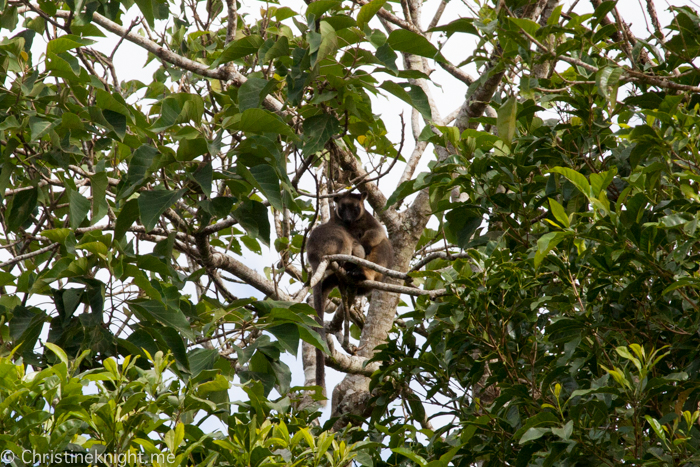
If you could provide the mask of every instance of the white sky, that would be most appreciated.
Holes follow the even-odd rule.
[[[137,79],[147,84],[152,80],[153,73],[158,69],[159,64],[156,60],[145,66],[147,52],[125,40],[114,58],[120,81]],[[411,110],[408,105],[391,96],[374,98],[374,111],[382,116],[389,132],[388,138],[398,144],[400,133],[399,113],[403,111],[406,124],[406,140],[403,153],[406,158],[414,147],[410,127]],[[432,95],[443,118],[461,104],[467,87],[437,66],[432,76]],[[619,0],[618,7],[636,35],[642,38],[649,36],[644,14],[646,0]],[[474,47],[475,41],[468,35],[454,34],[442,50],[444,55],[455,64],[466,58]],[[460,0],[452,0],[448,4],[445,12],[439,24],[443,25],[460,17],[473,16]],[[697,2],[680,0],[656,0],[661,25],[667,24],[671,17],[668,9],[670,5],[680,6],[687,5],[699,8]],[[288,354],[283,355],[282,360],[289,365],[292,371],[292,386],[303,386],[304,380],[299,351],[299,360]],[[262,273],[263,268],[270,265],[277,260],[276,252],[267,250],[262,258],[251,253],[251,258],[243,258],[247,265],[259,265],[258,270]],[[381,180],[380,187],[387,197],[392,193],[403,170],[402,164],[397,164],[392,175]],[[107,37],[101,39],[92,47],[109,55],[119,38],[107,32]],[[258,10],[266,5],[262,1],[242,0],[242,12],[256,15]],[[250,287],[231,284],[231,291],[238,296],[256,296],[261,298],[261,294]],[[327,374],[328,395],[332,394],[333,387],[341,381],[344,375],[329,368]],[[428,24],[438,4],[437,0],[430,0],[425,3],[423,18],[424,26]],[[35,37],[33,49],[35,64],[45,49],[45,38]],[[299,13],[305,10],[303,1],[283,1],[279,6],[289,6]],[[588,1],[582,0],[575,9],[580,14],[592,12],[593,8]],[[248,397],[237,387],[231,391],[231,400],[244,400]],[[123,24],[128,24],[139,12],[134,5],[123,20]],[[432,159],[428,150],[415,174],[426,170],[427,162]],[[470,65],[463,69],[473,76],[477,75],[475,65]],[[374,28],[383,29],[376,17],[371,24]],[[564,2],[564,11],[568,10],[572,2],[568,0]],[[330,411],[330,402],[324,413],[324,419],[328,418]],[[389,79],[387,75],[381,74],[376,78],[381,81]],[[166,27],[162,21],[156,28],[160,32]],[[465,0],[477,10],[476,2]],[[433,37],[433,43],[439,39],[440,35],[436,33]],[[284,22],[293,27],[290,19]],[[179,7],[173,7],[173,11],[179,11]]]

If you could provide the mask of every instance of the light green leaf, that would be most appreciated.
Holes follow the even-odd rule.
[[[422,457],[416,453],[411,450],[401,447],[393,448],[392,451],[398,454],[400,454],[406,457],[412,461],[423,467],[427,467],[427,461]]]
[[[570,227],[570,222],[565,210],[562,205],[552,198],[550,198],[549,201],[551,211],[555,218],[562,226],[566,228]]]
[[[614,107],[617,99],[617,93],[619,85],[619,81],[622,75],[622,68],[618,67],[605,67],[596,73],[596,82],[598,89],[598,93],[609,101],[610,105]]]
[[[47,45],[47,53],[60,54],[72,49],[80,47],[92,45],[95,41],[71,34],[66,34],[50,41]]]
[[[329,56],[334,55],[338,47],[338,39],[335,29],[327,22],[323,20],[320,24],[321,41],[317,50],[315,60],[313,60],[312,67],[315,67],[320,61]]]
[[[67,366],[69,365],[69,360],[66,353],[58,346],[49,342],[45,342],[44,344],[46,348],[47,348],[53,352],[59,359],[59,360]]]
[[[574,424],[573,420],[569,420],[563,427],[559,428],[551,428],[552,434],[558,436],[564,440],[569,440],[573,431]]]
[[[538,439],[544,435],[551,432],[551,428],[542,428],[534,427],[527,430],[519,440],[518,444],[525,444],[526,442]]]
[[[568,231],[562,232],[551,232],[546,234],[539,238],[537,243],[538,249],[536,253],[534,262],[536,267],[538,267],[549,252],[559,243],[566,238],[572,236],[574,232]]]
[[[71,232],[71,230],[66,228],[60,228],[47,230],[42,231],[41,235],[45,237],[54,242],[63,243],[68,236]]]
[[[554,167],[549,171],[554,173],[558,173],[562,175],[566,178],[580,191],[588,198],[591,199],[591,188],[589,183],[585,176],[574,170],[569,168],[561,167]]]
[[[516,128],[517,106],[517,98],[513,96],[508,99],[498,110],[497,123],[498,135],[508,146],[510,149],[515,134]]]

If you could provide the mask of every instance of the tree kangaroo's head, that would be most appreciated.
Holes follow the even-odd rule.
[[[348,192],[334,197],[334,201],[336,206],[336,214],[341,221],[347,224],[357,221],[365,212],[364,201],[366,198],[366,194],[357,194]]]

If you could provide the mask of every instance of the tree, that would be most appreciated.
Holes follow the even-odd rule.
[[[390,440],[391,458],[376,453],[366,462],[542,465],[633,462],[681,465],[695,461],[697,408],[697,176],[698,15],[689,7],[671,8],[669,25],[662,27],[653,0],[646,1],[650,35],[638,38],[614,2],[591,0],[592,13],[563,8],[556,0],[503,0],[459,6],[455,21],[441,20],[448,3],[319,0],[297,8],[266,4],[258,15],[240,15],[238,2],[184,2],[180,8],[160,0],[93,2],[5,2],[0,26],[19,32],[0,43],[3,86],[0,90],[4,240],[9,257],[1,263],[3,340],[24,362],[43,367],[56,359],[37,344],[45,322],[50,323],[47,341],[63,347],[71,358],[92,349],[81,365],[88,368],[110,357],[172,352],[175,373],[187,379],[195,362],[263,385],[264,394],[289,392],[290,371],[279,359],[280,353],[320,347],[328,353],[327,364],[348,374],[332,395],[335,428],[373,421],[348,437]],[[312,281],[302,254],[310,227],[328,216],[328,198],[347,187],[360,189],[385,227],[395,250],[394,270],[384,284],[363,284],[375,289],[366,310],[350,310],[358,346],[340,350],[333,337],[321,343],[305,300]],[[150,83],[120,82],[111,56],[90,48],[105,30],[145,50],[162,65]],[[390,135],[371,98],[389,94],[411,106],[412,151],[403,130]],[[449,115],[435,103],[434,67],[445,71],[465,92]],[[266,269],[251,267],[251,256],[264,252],[262,245],[274,247],[277,257]],[[49,38],[41,67],[30,46],[39,33]],[[449,43],[474,37],[476,47],[452,52]],[[327,325],[330,335],[340,332],[343,315],[338,311]],[[143,19],[123,25],[128,8],[138,8]],[[433,425],[434,405],[451,418]],[[304,359],[307,382],[313,381],[313,358]],[[240,283],[253,287],[267,299],[256,301]],[[397,318],[401,297],[412,304]],[[398,178],[398,186],[382,191],[390,177]],[[472,63],[478,68],[478,79],[463,69]],[[436,10],[428,22],[423,10]]]

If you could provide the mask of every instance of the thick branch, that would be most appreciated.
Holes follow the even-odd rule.
[[[379,369],[380,365],[378,362],[367,363],[369,359],[362,357],[347,355],[337,350],[333,342],[333,339],[330,338],[326,340],[330,351],[330,355],[327,355],[325,361],[327,366],[339,371],[350,374],[356,374],[370,376]]]

